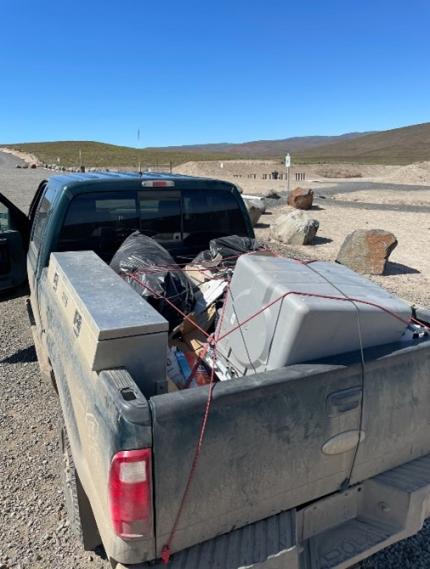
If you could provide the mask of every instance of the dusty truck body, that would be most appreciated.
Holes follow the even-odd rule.
[[[416,533],[430,514],[430,342],[426,336],[412,337],[404,341],[217,383],[214,389],[204,440],[184,502],[208,397],[208,386],[167,393],[163,380],[168,323],[104,263],[132,229],[130,203],[146,199],[160,201],[160,194],[139,192],[165,192],[170,217],[176,199],[180,228],[177,235],[168,235],[169,245],[181,255],[184,236],[193,247],[203,248],[207,234],[217,230],[217,217],[210,214],[227,206],[234,212],[231,223],[225,220],[225,231],[252,237],[252,229],[236,189],[228,183],[149,174],[142,177],[89,176],[56,178],[40,190],[29,246],[28,271],[31,292],[30,311],[41,370],[54,379],[64,417],[62,437],[65,460],[66,495],[73,522],[88,549],[102,542],[110,559],[122,565],[141,566],[160,558],[167,543],[171,547],[171,567],[204,568],[264,567],[294,569],[346,568],[394,542]],[[205,230],[186,231],[185,194],[192,188],[224,196],[195,209],[206,218]],[[132,202],[121,202],[108,231],[100,231],[102,212],[116,199],[123,200],[127,190]],[[97,193],[96,207],[73,211],[72,204],[87,200]],[[430,314],[417,310],[417,319],[429,323]],[[158,235],[152,213],[149,234]],[[84,228],[96,242],[83,238]]]

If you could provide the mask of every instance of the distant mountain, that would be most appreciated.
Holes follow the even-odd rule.
[[[229,154],[240,157],[256,157],[265,158],[279,157],[291,152],[300,152],[319,147],[323,145],[345,140],[358,138],[364,136],[369,133],[348,133],[336,136],[314,136],[294,137],[278,140],[262,140],[239,143],[214,143],[191,145],[160,147],[147,149],[167,152],[183,152],[202,153],[206,154],[211,153],[220,153]]]
[[[384,131],[371,133],[340,142],[329,143],[315,148],[309,148],[305,151],[299,152],[298,159],[308,162],[350,162],[371,163],[404,164],[413,162],[430,160],[430,122]]]
[[[315,136],[297,137],[280,140],[255,141],[235,144],[229,143],[177,146],[139,149],[86,141],[69,141],[15,144],[8,146],[36,155],[42,162],[74,166],[79,165],[79,156],[82,155],[83,161],[87,166],[136,168],[140,161],[142,166],[162,164],[166,169],[170,164],[177,165],[188,161],[213,160],[244,159],[248,158],[257,159],[281,158],[288,152],[294,153],[294,162],[317,163],[344,162],[400,164],[430,160],[430,122],[385,131],[366,133],[349,133],[338,136]]]

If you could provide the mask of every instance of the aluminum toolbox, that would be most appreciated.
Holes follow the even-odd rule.
[[[52,253],[48,270],[48,280],[65,314],[65,321],[72,329],[75,340],[88,364],[90,369],[96,371],[120,367],[128,369],[143,392],[147,397],[155,393],[164,391],[166,378],[166,358],[168,322],[144,299],[139,296],[133,289],[93,252],[89,251]]]

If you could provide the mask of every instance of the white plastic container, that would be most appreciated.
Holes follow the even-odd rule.
[[[219,342],[218,347],[221,367],[225,366],[229,371],[226,375],[239,376],[275,369],[291,364],[305,362],[360,349],[360,333],[363,348],[399,341],[411,316],[411,308],[404,302],[362,276],[339,264],[324,262],[305,264],[292,260],[256,254],[239,257],[231,284],[231,294],[227,302],[221,336],[282,295],[287,295]],[[301,296],[300,292],[345,298],[351,297],[382,306],[399,317],[401,321],[375,306],[343,300],[334,300],[309,296]]]

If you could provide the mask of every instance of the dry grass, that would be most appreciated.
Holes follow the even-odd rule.
[[[87,141],[59,141],[61,142],[29,143],[2,145],[15,150],[35,155],[44,164],[58,164],[65,167],[79,167],[81,152],[83,164],[88,167],[120,167],[137,168],[138,164],[155,166],[160,164],[169,167],[170,163],[174,166],[192,160],[227,160],[230,156],[224,153],[215,153],[204,155],[200,153],[173,151],[164,151],[157,149],[141,149]]]

